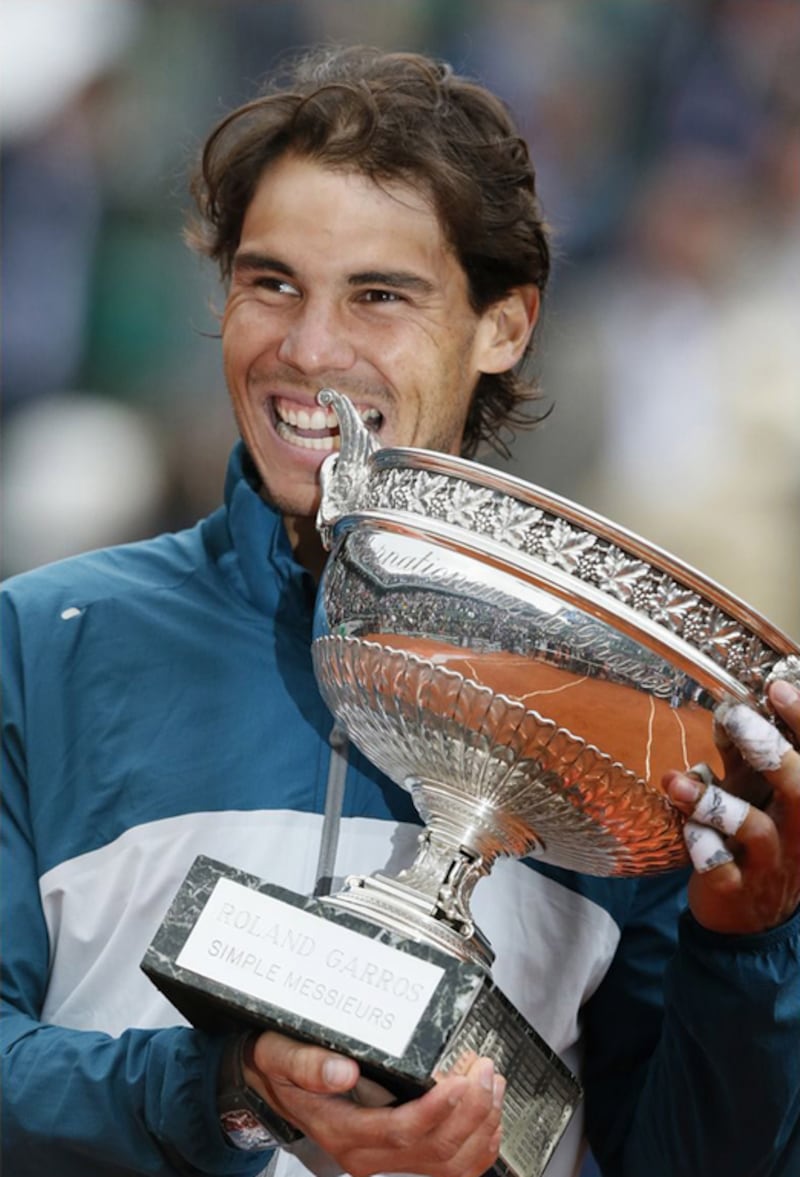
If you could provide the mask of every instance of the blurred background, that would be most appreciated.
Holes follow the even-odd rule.
[[[798,638],[800,629],[800,4],[795,0],[74,0],[5,0],[0,21],[3,291],[3,573],[7,575],[76,551],[187,525],[217,505],[234,430],[221,374],[214,308],[222,303],[215,274],[181,243],[188,175],[205,133],[229,108],[254,95],[284,51],[329,39],[432,52],[486,83],[510,103],[533,150],[544,208],[555,235],[557,258],[533,365],[552,411],[543,426],[518,435],[509,458],[484,458],[613,518],[701,568]]]

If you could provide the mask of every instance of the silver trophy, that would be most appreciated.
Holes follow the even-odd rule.
[[[667,870],[687,862],[681,818],[659,789],[664,771],[704,763],[723,771],[712,735],[712,711],[723,700],[743,701],[769,717],[765,688],[779,675],[800,683],[800,651],[784,634],[703,576],[628,532],[530,484],[462,459],[417,449],[379,448],[348,398],[327,388],[318,397],[339,415],[342,448],[323,465],[318,527],[330,553],[320,586],[312,653],[320,690],[351,741],[396,784],[410,792],[423,823],[416,860],[400,874],[351,877],[332,897],[303,896],[205,856],[196,858],[145,954],[141,968],[190,1021],[213,1032],[271,1028],[355,1057],[363,1075],[400,1100],[414,1098],[471,1052],[490,1056],[507,1079],[501,1152],[495,1169],[503,1177],[540,1177],[580,1098],[580,1084],[491,978],[492,948],[471,917],[469,897],[499,856],[530,857],[584,873],[622,876]],[[288,1146],[300,1135],[287,1123],[280,1135]]]
[[[623,876],[668,870],[688,862],[680,817],[658,785],[665,770],[703,763],[722,771],[712,732],[712,709],[724,699],[744,702],[769,715],[764,690],[775,676],[800,679],[800,651],[783,633],[697,572],[623,529],[533,485],[463,459],[417,449],[379,448],[347,397],[325,388],[318,400],[333,407],[340,421],[341,449],[324,463],[318,528],[330,553],[320,588],[312,657],[323,698],[356,746],[393,781],[410,792],[424,825],[416,860],[400,874],[351,877],[329,905],[484,972],[487,980],[441,1053],[437,1067],[446,1071],[466,1048],[492,1056],[508,1081],[499,1171],[529,1177],[541,1174],[580,1096],[578,1083],[491,981],[492,949],[470,916],[470,894],[499,856],[529,856],[586,874]]]

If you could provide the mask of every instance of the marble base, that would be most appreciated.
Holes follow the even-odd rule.
[[[508,1082],[504,1114],[504,1141],[496,1172],[504,1177],[539,1177],[581,1096],[577,1080],[496,986],[482,966],[461,961],[433,945],[412,940],[320,899],[304,897],[201,855],[195,860],[143,959],[141,968],[189,1022],[213,1033],[225,1033],[248,1028],[275,1030],[356,1058],[364,1075],[390,1091],[399,1102],[415,1097],[432,1086],[435,1071],[447,1071],[466,1049],[492,1057]]]

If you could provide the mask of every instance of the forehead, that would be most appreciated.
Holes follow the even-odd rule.
[[[359,254],[377,251],[396,254],[409,249],[432,265],[456,261],[431,199],[420,187],[407,180],[376,181],[353,168],[334,167],[289,153],[268,166],[261,175],[244,216],[239,250],[244,251],[262,244],[265,237],[306,252],[335,249]]]

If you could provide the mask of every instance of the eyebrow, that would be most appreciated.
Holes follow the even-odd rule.
[[[413,272],[401,270],[369,270],[350,274],[346,281],[350,287],[382,286],[392,289],[413,291],[422,294],[432,294],[435,288],[433,283]],[[236,272],[248,272],[269,270],[293,279],[297,276],[292,267],[276,258],[256,252],[245,251],[235,256],[233,266]]]
[[[361,286],[376,285],[428,294],[434,291],[433,283],[412,272],[404,271],[384,271],[372,270],[349,275],[348,284],[352,286]]]
[[[294,272],[290,266],[273,257],[255,252],[245,252],[235,254],[233,265],[234,271],[256,271],[271,270],[282,274],[288,277],[295,277]]]

